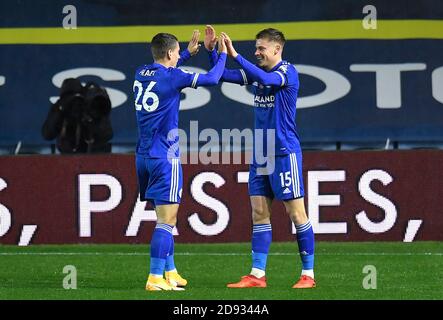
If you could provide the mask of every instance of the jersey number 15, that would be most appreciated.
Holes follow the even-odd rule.
[[[145,89],[143,88],[142,83],[135,79],[133,88],[134,94],[137,88],[137,95],[135,101],[135,107],[137,111],[141,111],[143,107],[148,113],[154,111],[158,108],[159,102],[159,97],[155,93],[151,91],[157,82],[151,81]],[[144,95],[143,93],[144,90]]]

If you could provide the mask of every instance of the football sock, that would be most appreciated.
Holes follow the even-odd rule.
[[[251,275],[256,276],[254,277],[260,278],[264,276],[265,276],[265,271],[260,269],[254,268],[252,268],[250,274]]]
[[[172,237],[170,248],[168,252],[168,254],[166,258],[165,269],[165,271],[169,272],[172,271],[176,271],[176,269],[174,261],[174,237]]]
[[[252,267],[251,274],[259,278],[264,277],[265,273],[267,258],[271,242],[272,242],[272,229],[271,224],[259,224],[253,225],[252,244]]]
[[[173,228],[171,225],[158,223],[155,228],[153,233],[151,242],[150,259],[150,274],[154,275],[163,276],[163,274],[165,267],[167,255],[170,249],[171,245],[171,241],[173,240],[172,229]]]
[[[314,271],[313,273],[314,265],[314,233],[309,219],[306,223],[300,225],[296,225],[296,236],[298,244],[299,251],[302,263],[302,275],[307,275],[314,278]]]

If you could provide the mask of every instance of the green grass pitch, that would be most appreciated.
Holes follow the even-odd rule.
[[[250,270],[250,244],[176,244],[175,265],[189,282],[186,292],[148,292],[144,290],[149,260],[149,245],[37,245],[23,247],[0,245],[0,299],[118,299],[227,300],[277,300],[370,299],[443,299],[443,242],[396,243],[392,242],[343,243],[337,242],[317,242],[315,268],[317,288],[300,290],[290,289],[302,270],[296,243],[274,243],[271,247],[267,270],[268,288],[238,289],[227,289],[226,283],[236,281]],[[63,273],[65,265],[74,265],[77,271],[77,289],[63,289],[63,279],[68,275]],[[369,275],[362,271],[367,264],[376,268],[376,289],[364,289],[364,278]]]

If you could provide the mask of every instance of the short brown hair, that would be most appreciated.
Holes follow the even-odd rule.
[[[168,50],[172,50],[175,49],[178,43],[178,39],[173,35],[168,33],[158,33],[158,34],[154,36],[151,42],[151,50],[154,60],[159,60],[165,58],[168,51]]]
[[[256,35],[256,39],[267,39],[271,41],[274,41],[278,43],[283,46],[285,46],[284,45],[286,41],[283,33],[280,31],[276,29],[272,28],[268,28],[261,31]]]

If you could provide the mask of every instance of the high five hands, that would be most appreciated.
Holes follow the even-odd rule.
[[[228,55],[233,58],[236,58],[238,54],[233,46],[232,41],[228,35],[224,32],[221,32],[221,36],[224,40],[227,50]]]
[[[218,53],[223,52],[234,58],[238,55],[234,47],[230,38],[225,32],[221,32],[217,38],[215,30],[211,25],[206,25],[205,31],[204,44],[205,48],[209,51],[215,50],[216,45],[218,45]],[[199,45],[200,31],[196,29],[193,32],[192,36],[187,48],[191,55],[192,56],[196,55],[199,51],[201,44]]]
[[[205,32],[204,45],[207,50],[210,51],[214,50],[218,40],[216,36],[215,29],[210,25],[206,25]]]
[[[228,35],[224,32],[221,32],[220,36],[218,38],[216,35],[215,29],[210,25],[206,25],[205,32],[204,44],[206,49],[210,51],[214,50],[215,47],[218,42],[219,48],[220,48],[220,39],[223,39],[224,45],[226,46],[227,54],[232,57],[235,58],[238,54],[233,46],[232,41]],[[219,50],[220,53],[220,49]]]
[[[221,35],[218,39],[218,53],[224,53],[226,54],[227,52],[226,39],[224,35]]]
[[[192,56],[197,54],[201,46],[201,44],[199,44],[200,32],[199,30],[194,30],[190,41],[187,48],[191,55]]]

